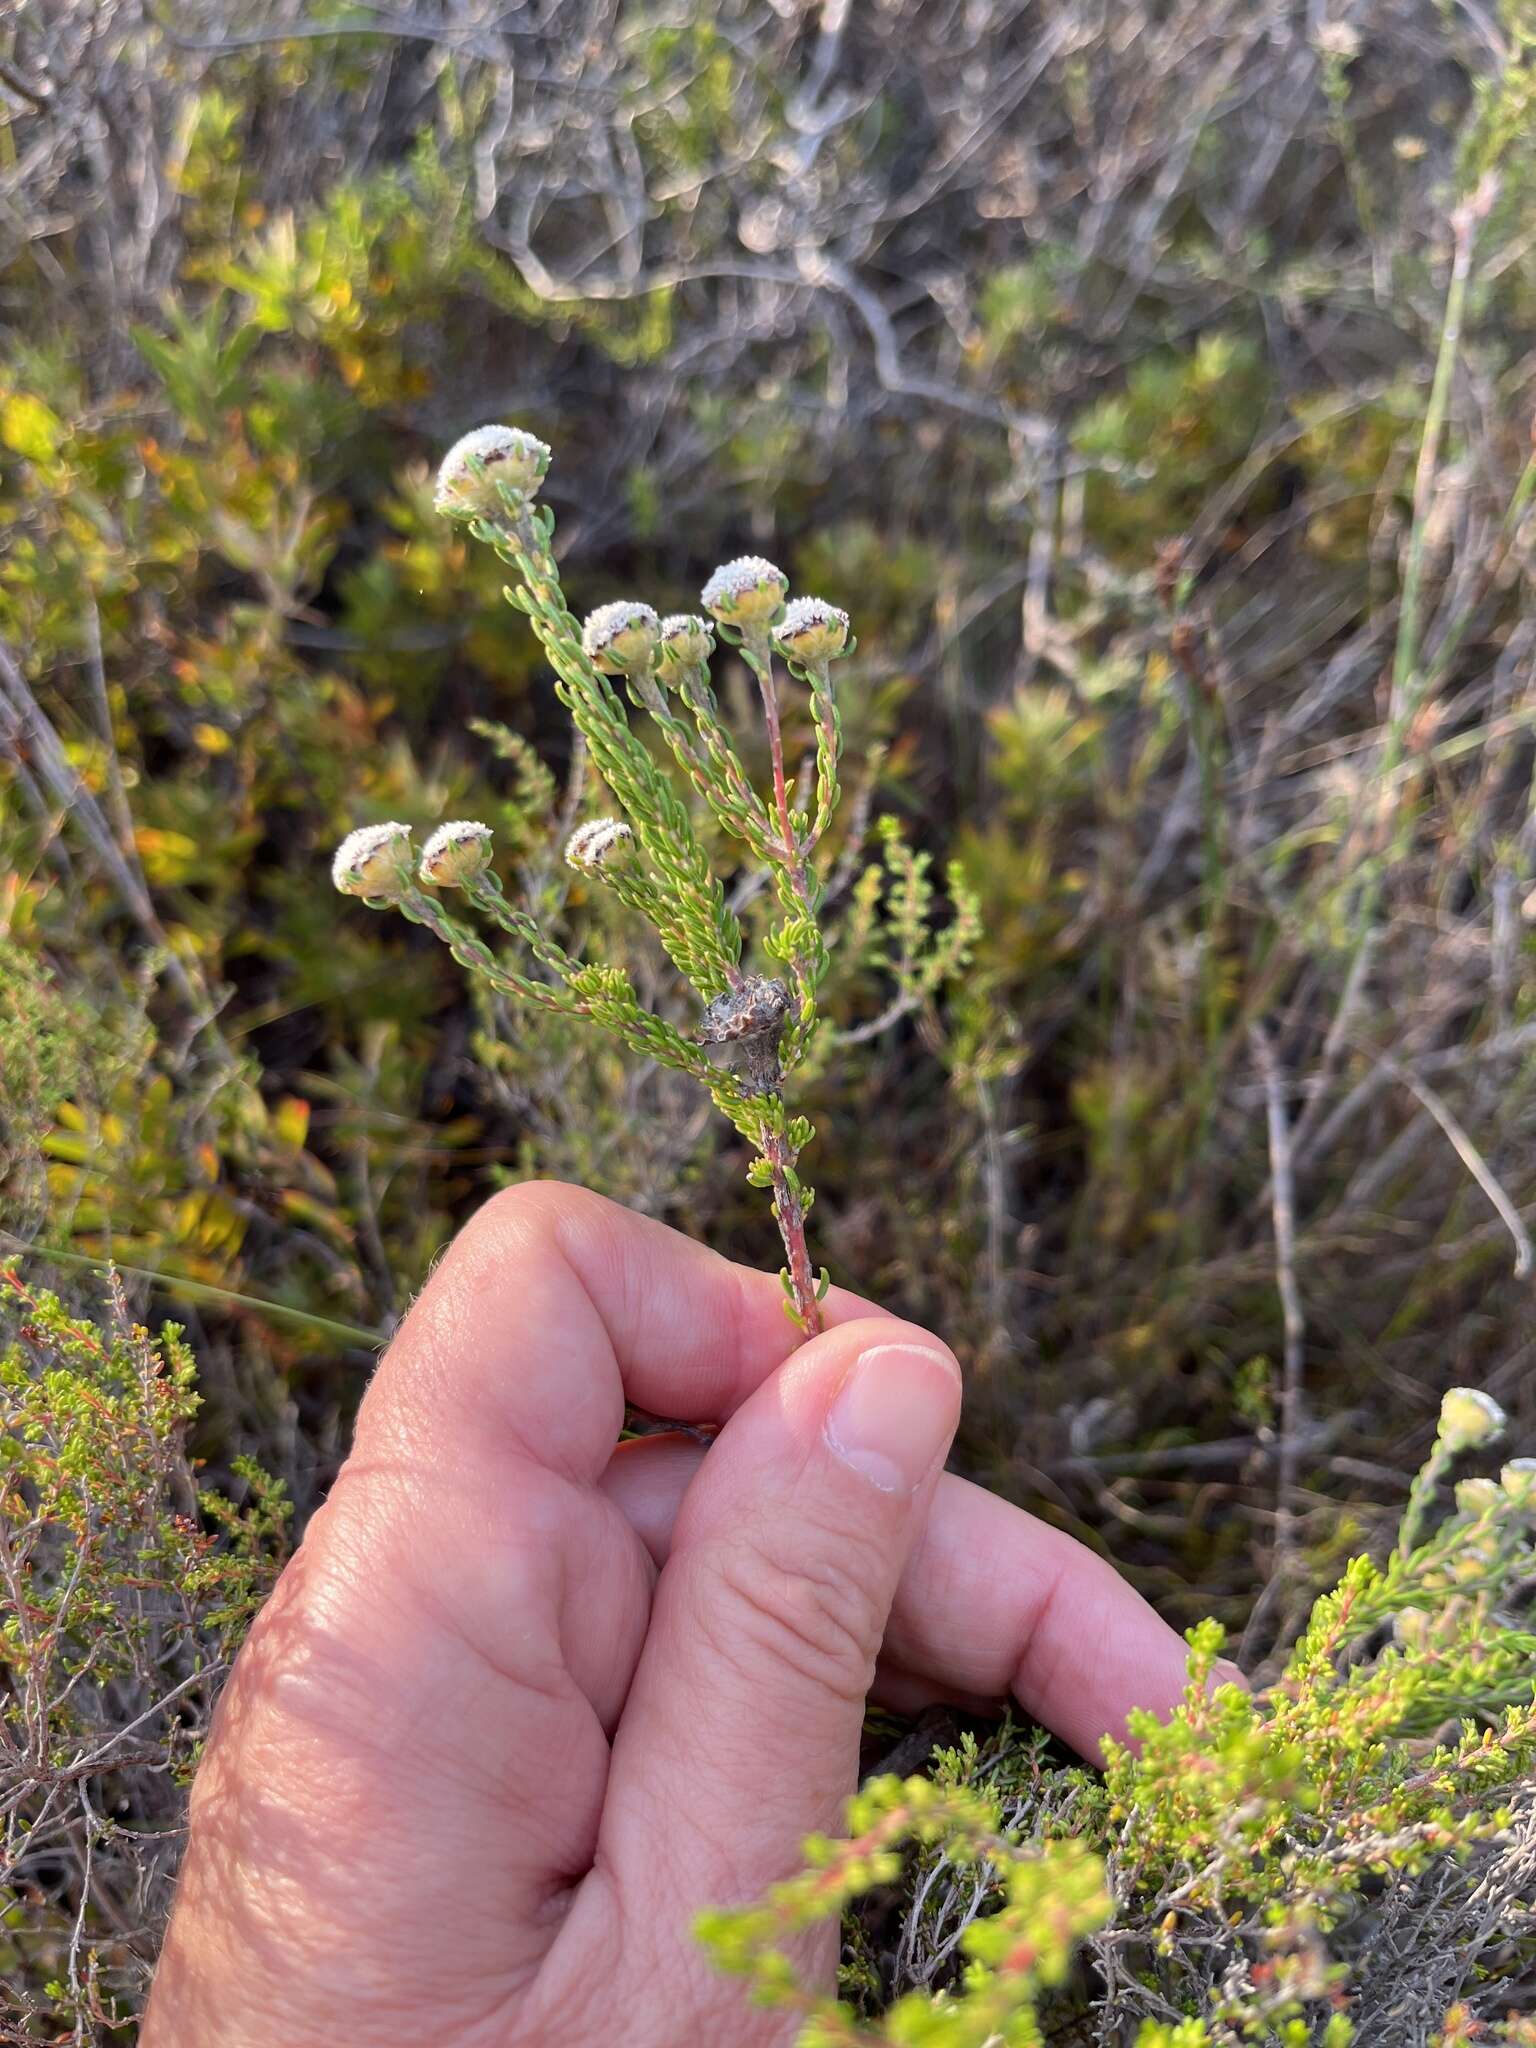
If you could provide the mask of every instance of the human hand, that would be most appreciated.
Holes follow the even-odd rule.
[[[781,2048],[794,2023],[753,2009],[695,1948],[689,1926],[699,1908],[747,1900],[797,1867],[802,1836],[834,1829],[855,1780],[866,1693],[898,1705],[1007,1697],[1088,1754],[1133,1706],[1168,1709],[1184,1686],[1185,1645],[1106,1565],[1060,1533],[941,1470],[960,1408],[960,1375],[949,1352],[926,1332],[834,1291],[824,1334],[797,1349],[778,1283],[577,1188],[535,1184],[496,1198],[459,1237],[391,1347],[361,1407],[353,1450],[236,1662],[193,1793],[191,1842],[140,2048],[594,2048],[730,2041],[734,2048]],[[626,1399],[658,1415],[725,1425],[709,1451],[675,1434],[616,1446]],[[824,1931],[808,1961],[829,1977],[834,1960]]]

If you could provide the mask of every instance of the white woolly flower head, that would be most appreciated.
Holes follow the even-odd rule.
[[[399,895],[412,879],[412,842],[409,828],[404,823],[388,822],[356,829],[343,840],[333,857],[332,880],[340,893],[368,898],[387,898]]]
[[[1536,1509],[1536,1457],[1519,1457],[1505,1463],[1500,1473],[1500,1482],[1504,1492],[1514,1506],[1521,1509]]]
[[[703,588],[701,599],[705,609],[722,622],[738,625],[761,623],[776,617],[788,592],[788,578],[776,565],[761,557],[747,555],[716,568]]]
[[[1507,1425],[1507,1416],[1498,1403],[1483,1390],[1465,1387],[1453,1387],[1443,1396],[1439,1420],[1439,1439],[1446,1449],[1455,1452],[1480,1448],[1496,1441]]]
[[[501,484],[523,495],[534,492],[548,470],[552,452],[548,445],[523,429],[498,425],[486,425],[470,431],[454,444],[439,465],[435,495],[436,510],[447,516],[468,519],[502,510]]]
[[[790,602],[773,630],[775,642],[788,658],[804,663],[825,661],[841,654],[846,648],[851,622],[847,612],[819,598],[801,597]]]
[[[493,848],[493,836],[490,828],[482,823],[467,821],[451,821],[439,826],[426,843],[421,856],[418,872],[422,882],[435,887],[462,887],[483,873],[490,864]]]
[[[665,677],[681,670],[704,665],[709,660],[715,645],[713,629],[705,619],[690,614],[673,614],[662,619],[659,626],[658,666]]]
[[[1319,25],[1313,37],[1313,46],[1320,55],[1335,62],[1348,63],[1358,57],[1362,46],[1360,34],[1354,27],[1342,20]]]
[[[631,667],[646,665],[654,655],[660,635],[660,620],[649,605],[629,600],[621,600],[598,607],[583,622],[582,643],[584,650],[595,666],[609,674],[621,674]]]
[[[572,868],[583,874],[593,874],[608,866],[622,865],[633,853],[634,837],[631,827],[621,820],[604,818],[588,821],[572,834],[565,847],[565,859]]]

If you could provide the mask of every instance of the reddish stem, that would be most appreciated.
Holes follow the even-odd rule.
[[[763,1154],[771,1169],[775,1210],[785,1250],[793,1304],[807,1338],[819,1335],[823,1327],[816,1280],[807,1245],[804,1209],[789,1177],[788,1148],[781,1134],[774,1131],[763,1140]]]

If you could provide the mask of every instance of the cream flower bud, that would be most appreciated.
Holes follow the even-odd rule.
[[[596,667],[610,674],[624,673],[628,668],[648,664],[659,641],[660,623],[654,610],[646,604],[623,600],[599,607],[585,619],[582,631],[582,647]]]
[[[335,888],[342,893],[361,897],[388,898],[399,894],[412,882],[412,845],[409,827],[399,822],[390,822],[356,829],[339,845],[333,858],[332,877]]]
[[[771,620],[779,612],[788,590],[788,580],[783,571],[764,558],[750,556],[736,559],[716,569],[704,587],[701,600],[706,610],[723,622],[738,626]]]
[[[1430,1617],[1420,1609],[1409,1608],[1400,1611],[1393,1616],[1392,1633],[1398,1643],[1411,1649],[1423,1649],[1429,1640],[1432,1625]]]
[[[1456,1387],[1447,1391],[1442,1400],[1439,1422],[1439,1439],[1448,1450],[1455,1452],[1479,1448],[1492,1443],[1502,1434],[1507,1422],[1505,1412],[1493,1398],[1478,1388]]]
[[[1505,1463],[1501,1470],[1500,1482],[1505,1493],[1513,1505],[1521,1509],[1536,1509],[1536,1457],[1519,1457]]]
[[[502,510],[499,486],[504,484],[516,493],[534,493],[549,468],[551,447],[523,429],[490,424],[471,431],[454,444],[439,466],[435,495],[436,510],[447,516],[468,519]]]
[[[617,819],[597,819],[583,824],[570,836],[565,849],[565,859],[572,868],[583,874],[593,874],[606,866],[623,864],[633,852],[634,836],[629,824]]]
[[[773,632],[775,642],[786,657],[804,663],[825,661],[842,653],[846,647],[850,626],[849,614],[817,597],[802,597],[791,601]]]
[[[1320,55],[1339,62],[1350,62],[1359,56],[1362,45],[1358,31],[1346,22],[1337,21],[1323,24],[1317,29],[1313,38],[1313,45]]]
[[[453,821],[441,825],[428,839],[422,853],[418,870],[421,881],[433,887],[463,887],[488,869],[492,858],[493,836],[490,828],[482,823],[467,821]]]
[[[695,615],[675,614],[662,619],[659,627],[658,666],[664,676],[674,674],[679,670],[703,665],[709,660],[715,645],[713,630],[707,621]]]
[[[1469,1517],[1480,1517],[1491,1508],[1504,1506],[1506,1498],[1501,1486],[1491,1478],[1475,1477],[1458,1482],[1454,1490],[1455,1499],[1458,1510]]]

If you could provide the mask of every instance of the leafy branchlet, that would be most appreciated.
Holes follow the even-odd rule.
[[[484,427],[463,438],[442,463],[436,501],[516,572],[506,597],[527,616],[555,674],[556,688],[619,815],[586,819],[564,847],[568,865],[647,923],[702,1009],[692,1034],[643,1005],[624,966],[581,961],[504,893],[493,871],[490,830],[470,821],[440,825],[417,860],[408,828],[391,822],[360,828],[336,852],[336,887],[399,912],[430,931],[494,993],[597,1024],[631,1049],[695,1078],[753,1149],[752,1183],[770,1190],[787,1261],[783,1276],[788,1313],[808,1335],[817,1331],[828,1277],[811,1266],[805,1228],[814,1195],[797,1170],[813,1129],[786,1102],[788,1080],[810,1057],[829,960],[825,866],[839,801],[843,737],[833,666],[855,650],[847,612],[817,597],[788,598],[788,579],[770,561],[748,556],[714,571],[701,596],[710,620],[624,600],[602,606],[580,625],[567,608],[553,551],[553,516],[534,501],[549,462],[549,448],[519,428]],[[850,893],[846,926],[857,962],[891,970],[898,993],[874,1029],[928,1000],[964,966],[977,932],[974,901],[953,874],[954,920],[937,931],[926,860],[889,827],[882,832],[883,858]],[[718,636],[738,651],[757,682],[772,785],[760,793],[712,688],[710,662]],[[807,688],[813,748],[802,773],[787,766],[778,666]],[[757,900],[773,907],[754,933],[765,966],[753,968],[737,904]],[[443,890],[457,891],[480,925],[445,903]],[[634,721],[647,718],[666,750],[654,750]],[[492,947],[479,928],[487,923],[510,946]],[[734,870],[746,886],[725,887]]]
[[[1210,1621],[1190,1631],[1189,1689],[1173,1717],[1132,1716],[1136,1749],[1109,1745],[1105,1775],[1057,1765],[1017,1730],[937,1754],[931,1778],[874,1780],[849,1807],[847,1840],[809,1840],[803,1870],[753,1905],[705,1914],[697,1929],[719,1967],[750,1979],[756,1998],[802,2016],[801,2047],[882,2043],[984,2048],[1003,2042],[1134,2042],[1137,2048],[1234,2048],[1246,2041],[1340,2048],[1377,2037],[1368,2014],[1402,2001],[1387,1930],[1413,1927],[1414,1900],[1458,1929],[1477,2012],[1500,2011],[1495,1958],[1536,1926],[1524,1896],[1536,1750],[1536,1637],[1530,1626],[1536,1461],[1516,1458],[1495,1478],[1462,1480],[1434,1520],[1453,1461],[1496,1440],[1504,1418],[1487,1395],[1460,1387],[1446,1396],[1437,1441],[1412,1491],[1398,1545],[1384,1564],[1358,1556],[1316,1607],[1275,1682],[1261,1693],[1217,1682],[1222,1629]],[[845,1972],[846,2001],[823,1997],[802,1981],[790,1957],[801,1929],[858,1905],[850,1932],[900,1919],[894,1964]],[[1445,2015],[1440,2041],[1502,2038],[1460,2005]],[[1071,1975],[1077,1950],[1098,1967]]]
[[[27,1987],[47,1986],[49,2038],[79,2042],[126,2038],[150,1968],[142,1928],[168,1904],[186,1793],[222,1680],[252,1617],[271,1589],[286,1547],[287,1503],[280,1485],[243,1457],[232,1462],[246,1500],[200,1488],[185,1439],[199,1405],[192,1356],[174,1324],[154,1335],[132,1321],[115,1279],[109,1317],[99,1324],[75,1314],[8,1262],[0,1264],[0,1850],[8,1909],[0,1917],[0,1985],[7,1988],[0,2038],[41,2039]]]

